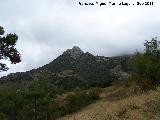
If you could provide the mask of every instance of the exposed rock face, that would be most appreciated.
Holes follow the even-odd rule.
[[[77,46],[75,46],[71,49],[66,50],[63,54],[69,54],[72,58],[76,59],[77,58],[82,54],[85,53]]]
[[[111,74],[117,76],[118,78],[118,80],[125,80],[129,79],[129,78],[131,75],[129,73],[122,71],[121,65],[117,65],[117,66],[110,70]]]

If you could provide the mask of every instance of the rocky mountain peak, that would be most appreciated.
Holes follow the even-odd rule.
[[[78,46],[74,46],[72,49],[68,49],[62,54],[68,54],[72,57],[76,59],[77,58],[82,54],[84,53]]]
[[[70,50],[75,51],[84,52],[77,46],[75,46]]]

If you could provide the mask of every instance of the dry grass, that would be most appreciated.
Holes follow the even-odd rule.
[[[101,95],[101,99],[99,100],[95,103],[88,106],[81,111],[77,112],[77,113],[60,118],[57,120],[160,120],[160,102],[157,101],[160,101],[160,91],[150,91],[146,93],[139,95],[135,95],[129,90],[125,88],[121,87],[113,86],[114,87],[105,88]],[[130,95],[128,94],[132,94],[132,96]]]

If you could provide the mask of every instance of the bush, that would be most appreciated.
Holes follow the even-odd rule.
[[[145,45],[146,49],[145,48],[145,53],[139,53],[137,52],[133,59],[134,71],[134,78],[136,75],[136,82],[139,87],[143,90],[145,90],[149,89],[154,88],[155,85],[159,84],[160,72],[160,41],[157,41],[156,38],[154,38],[150,41],[146,41],[144,45]]]
[[[75,93],[71,93],[65,98],[64,102],[65,100],[65,104],[60,108],[59,109],[61,113],[61,114],[65,115],[66,114],[75,112],[79,110],[84,107],[93,102],[99,98],[99,91],[101,91],[97,88],[93,88],[89,90],[84,90],[78,89],[73,92]]]
[[[0,113],[0,120],[7,120],[7,116],[3,113]]]
[[[97,100],[99,98],[99,94],[101,91],[101,89],[97,87],[93,87],[95,88],[91,88],[88,92],[89,98],[90,96],[91,102],[93,100]]]

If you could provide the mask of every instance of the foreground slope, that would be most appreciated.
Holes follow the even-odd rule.
[[[138,95],[134,95],[129,97],[128,98],[129,92],[128,95],[124,93],[127,92],[123,87],[118,87],[118,88],[114,86],[115,87],[110,87],[105,89],[101,95],[101,99],[97,101],[98,102],[92,104],[80,111],[74,114],[63,117],[58,119],[59,120],[159,120],[160,118],[160,90],[154,91],[150,91],[147,93]]]

